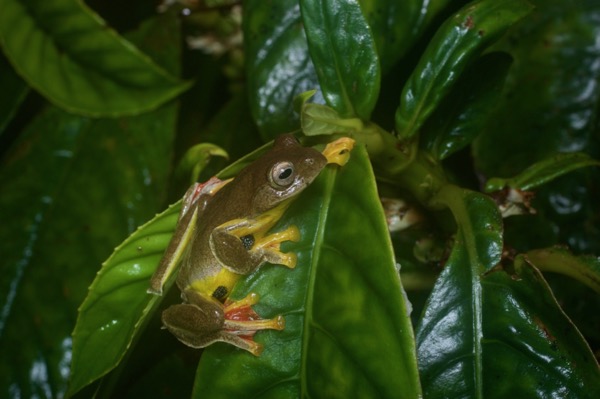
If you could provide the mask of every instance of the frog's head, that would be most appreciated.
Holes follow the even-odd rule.
[[[286,134],[278,137],[275,141],[273,148],[257,160],[255,177],[255,193],[253,197],[253,210],[257,213],[262,213],[299,194],[315,179],[327,163],[327,159],[318,151],[309,147],[303,147],[292,134]]]

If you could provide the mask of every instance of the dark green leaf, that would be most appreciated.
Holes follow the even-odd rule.
[[[500,97],[502,87],[512,59],[504,53],[489,53],[474,61],[460,78],[451,92],[441,103],[424,125],[419,144],[429,152],[435,159],[444,159],[459,150],[470,144],[475,137],[481,133]]]
[[[315,66],[323,94],[327,102],[344,118],[355,117],[368,121],[379,95],[380,75],[380,67],[374,41],[367,23],[357,0],[343,0],[339,1],[323,0],[314,1],[300,0],[303,21],[312,60]]]
[[[72,376],[70,381],[69,390],[71,394],[99,378],[118,365],[133,341],[163,298],[146,293],[151,278],[167,246],[176,224],[181,204],[177,203],[141,227],[124,241],[104,264],[89,289],[89,293],[79,310],[79,316],[73,334]],[[171,278],[164,288],[165,293],[175,279]]]
[[[189,84],[180,82],[162,69],[141,52],[106,26],[104,22],[80,1],[62,0],[49,1],[37,0],[4,0],[0,6],[0,39],[5,53],[16,69],[28,83],[55,104],[69,111],[92,116],[112,116],[138,114],[155,108],[176,96],[188,88]]]
[[[76,310],[86,294],[87,288],[102,261],[116,244],[163,206],[177,108],[172,105],[138,117],[116,119],[92,120],[67,114],[55,108],[48,109],[33,120],[7,155],[0,171],[0,206],[4,213],[0,229],[0,251],[2,255],[2,274],[0,278],[0,348],[0,397],[62,397],[65,393],[72,347],[71,332],[75,323]],[[153,20],[141,27],[148,44],[160,42],[172,44],[163,48],[159,58],[178,57],[178,41],[176,28],[176,19],[171,17]]]
[[[436,284],[429,299],[416,334],[421,379],[426,397],[481,397],[484,386],[483,373],[483,349],[481,339],[484,335],[482,289],[480,277],[499,262],[502,248],[502,227],[500,215],[494,202],[486,196],[447,185],[438,196],[442,202],[448,205],[454,215],[458,227],[452,251]]]
[[[375,398],[419,397],[420,391],[413,349],[412,329],[407,315],[387,229],[365,149],[361,145],[353,150],[349,163],[340,169],[336,166],[329,166],[292,206],[277,230],[293,224],[297,225],[303,234],[300,242],[288,245],[284,249],[298,254],[298,264],[294,270],[268,265],[239,283],[232,295],[239,299],[249,292],[257,292],[262,300],[254,307],[264,318],[282,314],[286,317],[286,330],[257,333],[256,340],[266,346],[259,358],[225,344],[216,344],[205,350],[198,371],[194,397],[261,398],[335,397],[346,398]],[[356,181],[362,182],[360,189],[356,188]],[[358,222],[360,230],[353,228]]]
[[[600,4],[595,0],[587,0],[574,2],[565,0],[529,0],[537,7],[532,13],[517,24],[499,45],[513,57],[514,61],[510,71],[498,111],[494,113],[482,135],[475,141],[474,156],[478,169],[486,176],[514,176],[532,164],[557,153],[584,151],[597,157],[597,124],[600,101],[598,86],[600,79],[600,69],[596,66],[600,55],[600,44],[597,39],[600,35]]]
[[[600,258],[593,256],[576,256],[566,249],[559,247],[544,249],[538,249],[527,252],[524,259],[543,272],[552,272],[562,274],[573,278],[585,284],[600,294]]]
[[[24,81],[16,74],[11,66],[1,54],[0,56],[0,86],[2,89],[2,96],[0,96],[0,135],[2,134],[5,128],[11,119],[29,90]]]
[[[3,171],[0,181],[2,188],[2,206],[11,216],[4,219],[0,230],[5,266],[0,284],[4,288],[1,345],[10,348],[9,342],[22,342],[31,333],[26,347],[19,346],[20,367],[14,367],[13,359],[17,354],[4,350],[0,356],[1,380],[0,389],[7,393],[9,381],[19,382],[10,389],[17,389],[25,397],[42,388],[35,384],[48,384],[48,389],[58,396],[64,389],[68,373],[71,339],[75,311],[85,295],[86,288],[102,260],[118,240],[159,208],[165,188],[169,157],[169,145],[175,122],[175,107],[170,107],[146,115],[126,120],[110,120],[90,121],[55,110],[48,111],[31,125],[13,155],[13,160]],[[32,372],[39,362],[46,363],[51,380],[39,379]],[[19,309],[30,309],[30,313],[22,313]],[[54,349],[46,354],[46,345]]]
[[[560,176],[577,169],[589,166],[600,166],[600,162],[583,153],[562,153],[547,158],[532,165],[513,178],[492,178],[486,183],[485,190],[488,192],[500,190],[506,186],[522,190],[530,190],[546,183]]]
[[[442,99],[451,89],[466,67],[488,47],[501,37],[511,25],[531,11],[531,7],[525,0],[509,0],[491,1],[481,0],[469,4],[448,20],[439,28],[405,86],[402,93],[399,107],[396,112],[396,129],[401,139],[408,139],[416,135],[423,124],[437,107]]]
[[[493,203],[480,194],[463,194],[464,207],[473,220],[467,221],[460,210],[460,197],[446,193],[443,197],[452,199],[449,203],[458,224],[458,232],[452,252],[433,290],[417,333],[419,363],[425,398],[470,397],[559,397],[574,393],[574,397],[592,398],[598,390],[598,367],[592,354],[577,330],[562,312],[540,274],[523,262],[518,263],[514,273],[508,273],[499,266],[492,268],[500,259],[498,249],[502,238],[492,232],[500,232],[500,220]]]
[[[559,307],[542,275],[534,268],[524,262],[517,260],[514,272],[508,272],[501,269],[494,270],[481,278],[483,294],[483,334],[481,338],[483,353],[483,386],[482,397],[489,398],[584,398],[595,399],[600,392],[600,368],[588,346],[577,329]],[[457,397],[451,394],[445,396]]]
[[[431,2],[423,0],[406,0],[402,1],[392,0],[359,0],[360,4],[366,19],[368,21],[381,63],[381,69],[385,73],[406,53],[419,37],[424,27],[426,20],[432,8]]]
[[[298,125],[298,121],[293,112],[292,105],[295,96],[305,91],[318,88],[317,77],[309,55],[297,0],[282,0],[275,2],[266,2],[262,0],[244,1],[244,12],[243,23],[247,82],[252,114],[265,141],[272,139],[283,132],[294,130]],[[324,101],[319,94],[317,101]]]

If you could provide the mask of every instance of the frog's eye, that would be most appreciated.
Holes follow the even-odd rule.
[[[271,170],[270,175],[270,180],[273,184],[277,186],[284,187],[288,186],[294,181],[295,175],[294,165],[291,162],[286,161],[275,164]]]

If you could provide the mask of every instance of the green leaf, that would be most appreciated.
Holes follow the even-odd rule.
[[[368,121],[379,95],[380,77],[381,71],[373,37],[357,0],[343,0],[339,1],[323,0],[316,1],[301,0],[300,4],[302,12],[302,19],[307,37],[311,57],[316,69],[322,91],[327,102],[333,108],[344,118],[355,117]]]
[[[547,158],[532,165],[513,178],[491,178],[486,182],[485,191],[490,192],[500,190],[507,186],[513,188],[524,190],[530,190],[540,186],[560,176],[568,173],[577,169],[589,166],[600,166],[600,162],[583,153],[561,153]]]
[[[484,386],[482,363],[484,354],[481,339],[483,335],[483,300],[480,276],[499,263],[502,249],[502,224],[501,217],[494,202],[484,195],[452,186],[445,186],[437,197],[449,207],[454,215],[458,227],[452,251],[426,305],[422,319],[416,333],[417,347],[421,380],[424,390],[424,396],[429,398],[470,396],[481,397]]]
[[[63,0],[48,1],[38,0],[3,0],[0,6],[0,40],[5,53],[20,75],[34,88],[55,104],[71,112],[94,116],[113,116],[137,114],[156,108],[188,88],[190,84],[180,82],[158,66],[149,58],[111,29],[81,1]]]
[[[468,65],[475,59],[490,45],[500,38],[510,26],[530,12],[531,7],[525,0],[507,0],[491,1],[481,0],[469,4],[444,23],[437,31],[403,89],[400,103],[395,116],[396,129],[401,139],[409,139],[416,135],[423,124],[438,106],[440,102],[449,92]]]
[[[22,102],[29,90],[24,81],[15,73],[13,68],[8,63],[4,57],[0,54],[0,86],[2,89],[2,96],[0,96],[0,135],[1,135]]]
[[[150,279],[156,268],[172,235],[177,221],[181,204],[178,202],[142,226],[120,245],[103,265],[89,289],[89,293],[79,310],[79,316],[73,334],[72,375],[68,391],[72,394],[104,375],[118,365],[134,340],[163,298],[147,293]],[[174,281],[172,277],[163,290],[167,292]]]
[[[304,105],[301,115],[301,125],[303,133],[308,136],[321,135],[325,135],[337,133],[355,133],[361,131],[364,126],[363,122],[357,118],[350,118],[342,119],[335,110],[327,106],[318,104],[309,104]]]
[[[220,147],[210,143],[200,143],[187,150],[177,167],[176,172],[179,176],[188,174],[190,176],[188,180],[190,184],[197,182],[200,174],[208,164],[211,158],[211,157],[218,156],[227,159],[228,155],[227,152]]]
[[[156,310],[163,298],[146,293],[150,285],[150,280],[160,261],[175,229],[182,201],[178,201],[163,212],[139,228],[120,245],[103,265],[89,289],[89,293],[79,310],[79,316],[73,334],[74,342],[73,346],[72,375],[69,388],[70,394],[74,393],[117,367]],[[231,177],[249,162],[247,158],[257,157],[257,151],[231,165],[219,174],[220,178]],[[164,285],[163,292],[167,293],[174,281],[177,273],[173,273]],[[110,349],[105,347],[110,342]]]
[[[258,126],[264,141],[269,141],[283,132],[297,129],[298,122],[293,113],[292,103],[295,96],[303,92],[318,87],[317,77],[309,55],[297,0],[280,0],[275,3],[267,2],[263,0],[244,1],[243,27],[247,83],[252,114]],[[319,94],[317,101],[324,101]]]
[[[92,120],[69,114],[51,106],[32,120],[3,160],[0,171],[0,208],[4,211],[0,228],[0,251],[2,255],[2,273],[0,277],[0,386],[0,397],[61,397],[65,394],[72,351],[71,333],[75,324],[76,310],[85,297],[88,287],[100,265],[116,244],[163,206],[176,119],[176,105],[172,104],[137,117]],[[176,18],[164,16],[150,21],[139,28],[144,34],[144,44],[163,43],[157,56],[161,60],[172,56],[179,60]]]
[[[102,260],[118,240],[159,208],[166,184],[171,136],[175,122],[175,107],[171,106],[136,118],[91,121],[51,109],[33,122],[12,155],[13,162],[3,169],[0,184],[3,193],[11,193],[2,196],[2,208],[8,212],[0,230],[5,267],[0,284],[3,293],[0,344],[4,347],[30,336],[19,349],[19,367],[14,367],[14,353],[5,350],[0,356],[0,392],[6,392],[10,384],[26,398],[45,385],[58,396],[64,393],[71,347],[71,332],[73,328],[75,311],[85,295],[86,289]],[[49,375],[57,375],[52,381],[38,380],[32,372],[41,360],[47,365]],[[41,331],[38,322],[45,326]],[[20,309],[31,309],[24,313]]]
[[[390,69],[415,43],[420,36],[425,25],[426,20],[433,7],[430,2],[423,0],[406,0],[402,1],[392,0],[360,0],[360,5],[371,30],[381,64],[381,68],[384,73]]]
[[[600,70],[595,67],[600,54],[597,38],[600,34],[600,26],[597,22],[600,17],[600,3],[594,0],[573,2],[565,0],[529,0],[537,7],[532,13],[514,26],[509,35],[497,44],[501,49],[510,53],[514,60],[507,79],[502,102],[485,129],[485,133],[475,141],[474,156],[478,169],[486,176],[513,176],[534,163],[557,153],[583,151],[594,154],[600,98],[597,87],[600,76]]]
[[[539,272],[523,262],[518,262],[514,272],[505,270],[499,265],[501,244],[501,220],[493,202],[482,195],[463,191],[462,197],[452,192],[441,193],[455,215],[458,229],[452,252],[433,290],[416,333],[420,372],[426,398],[466,397],[487,398],[526,397],[562,397],[566,391],[575,397],[592,398],[598,390],[598,367],[592,354],[577,330],[560,309]]]
[[[424,125],[419,142],[420,147],[425,148],[435,159],[442,160],[470,144],[483,130],[501,95],[501,89],[512,60],[506,53],[495,52],[486,54],[472,63],[459,79],[449,95],[445,98]]]
[[[217,343],[206,349],[199,365],[194,397],[262,398],[335,397],[420,398],[420,385],[416,371],[413,336],[395,264],[389,236],[366,152],[362,145],[352,151],[350,161],[344,167],[328,166],[293,205],[275,231],[296,224],[301,230],[301,242],[285,245],[284,251],[292,251],[298,254],[298,264],[293,271],[277,265],[268,265],[238,283],[232,296],[239,299],[249,292],[257,292],[262,299],[254,307],[261,316],[269,318],[282,313],[286,318],[286,328],[282,331],[266,331],[256,334],[256,340],[266,346],[258,358],[229,345]],[[356,181],[361,181],[360,190],[356,189]],[[361,225],[360,231],[351,226]]]
[[[552,272],[562,274],[573,278],[585,284],[595,291],[600,295],[600,258],[593,256],[575,256],[569,250],[559,247],[531,250],[524,255],[524,259],[543,272]]]
[[[529,397],[544,398],[555,397],[596,398],[600,392],[600,367],[581,334],[561,309],[542,275],[533,267],[517,259],[514,271],[505,271],[499,268],[482,277],[484,311],[483,316],[483,335],[481,339],[483,351],[482,367],[484,379],[482,397],[491,398]],[[443,397],[453,396],[451,391]]]

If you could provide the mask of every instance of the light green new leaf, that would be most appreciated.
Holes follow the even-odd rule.
[[[500,190],[507,186],[513,188],[524,190],[529,190],[540,186],[560,176],[568,173],[577,169],[589,166],[600,166],[600,161],[595,160],[585,153],[561,153],[547,158],[532,165],[516,176],[512,178],[492,178],[486,184],[485,191],[490,192]]]
[[[34,88],[55,104],[71,112],[94,116],[117,116],[137,114],[153,109],[173,98],[188,88],[189,83],[183,83],[165,71],[139,50],[112,30],[80,0],[3,0],[0,4],[0,40],[3,50],[19,74]]]
[[[325,105],[315,104],[306,104],[303,108],[301,115],[301,125],[303,133],[308,136],[333,134],[336,133],[355,133],[359,131],[363,128],[363,122],[357,118],[341,118],[335,110]]]
[[[490,45],[503,35],[512,24],[530,12],[531,7],[525,0],[500,0],[494,1],[480,0],[469,4],[445,22],[437,31],[403,89],[400,105],[396,111],[395,120],[397,133],[401,139],[408,139],[416,135],[423,124],[436,108],[441,100],[451,89],[466,67]]]
[[[308,46],[326,102],[344,118],[355,117],[368,121],[379,95],[381,73],[375,43],[358,1],[354,0],[301,0],[300,4],[302,13],[302,19],[308,42]]]
[[[352,151],[349,163],[342,167],[329,165],[292,206],[274,232],[294,224],[301,230],[301,241],[284,245],[283,251],[292,251],[298,255],[298,264],[293,271],[278,265],[266,265],[240,282],[231,295],[238,299],[253,291],[260,295],[260,302],[253,307],[264,318],[282,314],[287,319],[284,331],[261,331],[254,338],[265,346],[263,352],[258,358],[227,344],[217,343],[204,350],[198,370],[194,398],[297,398],[312,397],[335,398],[420,398],[420,385],[416,367],[412,329],[407,314],[389,235],[377,193],[375,181],[364,146],[358,146]]]

